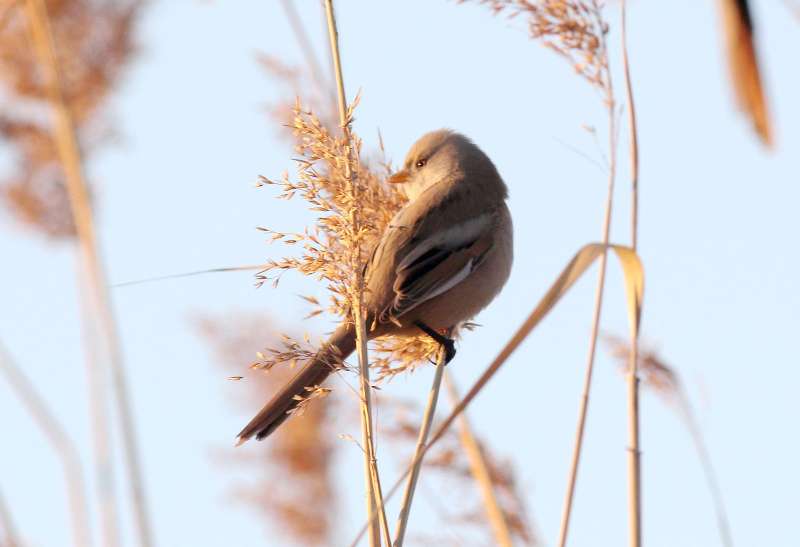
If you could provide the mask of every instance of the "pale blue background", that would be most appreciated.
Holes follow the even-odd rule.
[[[776,0],[754,1],[764,70],[779,146],[767,154],[733,106],[713,1],[658,2],[638,0],[629,7],[629,44],[640,118],[642,172],[640,246],[647,273],[643,334],[684,375],[721,480],[737,546],[800,545],[796,522],[800,501],[798,417],[798,248],[800,189],[800,79],[797,74],[800,25]],[[605,128],[605,115],[594,93],[559,58],[527,39],[521,23],[492,17],[485,8],[448,2],[339,2],[340,31],[348,94],[364,91],[355,129],[371,144],[380,127],[390,156],[399,161],[416,136],[444,125],[468,134],[490,155],[509,184],[516,229],[516,264],[510,283],[494,305],[477,319],[485,326],[462,342],[453,370],[463,387],[479,374],[580,244],[599,238],[605,183],[603,173],[568,147],[599,157],[581,123]],[[277,176],[291,165],[289,152],[263,107],[283,95],[254,60],[262,50],[293,63],[303,61],[278,3],[161,1],[152,3],[140,27],[141,54],[110,106],[124,142],[98,156],[88,169],[98,182],[99,227],[112,281],[219,266],[254,263],[281,251],[265,245],[257,224],[295,231],[301,227],[301,206],[272,200],[270,190],[252,188],[258,174]],[[232,474],[212,462],[214,448],[230,443],[247,416],[230,408],[239,384],[229,382],[188,320],[194,313],[260,310],[293,325],[308,309],[294,296],[311,285],[288,276],[279,290],[255,289],[248,274],[225,274],[115,290],[157,541],[160,546],[276,545],[251,512],[227,498]],[[594,280],[582,281],[489,385],[470,410],[474,424],[498,452],[511,456],[527,489],[529,509],[547,545],[556,540],[588,338]],[[4,263],[0,293],[0,335],[90,459],[84,367],[80,343],[73,249],[26,235],[3,216],[0,237]],[[649,392],[642,397],[644,536],[649,547],[719,545],[711,502],[689,436],[671,408]],[[627,540],[625,384],[605,352],[600,351],[570,545],[623,545]],[[4,381],[0,381],[0,485],[21,531],[32,546],[65,546],[70,536],[59,463]],[[360,459],[356,448],[345,445],[338,482],[351,485],[338,526],[339,543],[349,542],[362,517]],[[610,268],[603,328],[624,334],[625,316],[618,266]],[[612,239],[628,241],[627,161],[619,179]],[[395,393],[422,395],[431,377],[429,369],[390,384]],[[323,55],[322,18],[316,2],[297,2]],[[421,495],[412,518],[412,531],[439,525]],[[130,520],[125,521],[126,545],[134,545]],[[330,325],[321,322],[307,327],[320,332]],[[617,4],[608,12],[616,29]]]

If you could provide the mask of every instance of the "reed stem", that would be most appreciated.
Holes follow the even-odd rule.
[[[354,282],[351,298],[356,334],[356,350],[359,362],[362,444],[364,448],[365,466],[366,500],[370,532],[370,546],[375,547],[380,545],[381,530],[375,525],[375,514],[377,513],[387,545],[391,546],[391,537],[385,512],[376,457],[373,428],[366,327],[363,311],[363,277],[360,265],[360,249],[357,243],[353,248]],[[332,0],[325,0],[328,34],[336,78],[339,119],[346,145],[345,176],[349,185],[353,203],[350,209],[350,222],[354,234],[359,234],[358,202],[357,187],[352,174],[353,153],[351,135],[338,40],[338,34],[333,4]]]
[[[639,394],[640,382],[638,374],[638,351],[639,317],[631,327],[630,353],[627,378],[628,392],[628,433],[629,437],[628,458],[629,514],[629,544],[633,547],[638,547],[642,542],[641,519],[641,454],[639,440],[640,419],[639,414]],[[626,11],[626,0],[621,0],[620,4],[622,56],[628,111],[629,138],[630,142],[631,210],[631,247],[636,252],[638,241],[638,194],[639,172],[638,137],[636,118],[636,112],[630,73],[627,44]]]
[[[1,492],[0,493],[0,528],[2,528],[2,535],[0,535],[0,539],[3,541],[2,545],[9,547],[22,547],[17,534],[15,525]]]
[[[437,404],[445,366],[445,350],[441,347],[438,357],[433,380],[421,425],[408,479],[401,504],[401,509],[399,514],[394,543],[395,547],[402,547],[408,522],[411,507],[421,468],[427,441],[433,421]]]
[[[471,473],[480,490],[489,523],[494,534],[495,544],[501,547],[512,547],[513,542],[506,518],[497,498],[491,476],[491,472],[479,443],[474,435],[467,415],[463,412],[459,417],[459,437],[463,448],[468,460]],[[444,381],[453,405],[455,405],[461,400],[451,376],[446,374]]]
[[[565,547],[567,540],[576,483],[589,405],[591,388],[603,300],[610,233],[616,172],[616,130],[615,107],[610,71],[607,76],[606,103],[608,112],[609,156],[609,168],[604,218],[602,226],[602,244],[606,246],[599,259],[599,269],[595,295],[593,315],[584,381],[580,400],[577,425],[561,520],[558,543],[559,547]]]
[[[24,406],[53,448],[53,453],[60,459],[64,473],[72,525],[73,539],[75,547],[90,547],[92,543],[84,478],[77,449],[30,381],[15,363],[11,355],[0,341],[0,370],[6,377],[10,385],[20,398]]]

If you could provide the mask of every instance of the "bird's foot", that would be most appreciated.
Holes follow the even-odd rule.
[[[415,325],[421,330],[435,341],[441,345],[445,353],[444,358],[444,365],[446,365],[456,356],[455,340],[433,329],[421,321],[416,321]]]

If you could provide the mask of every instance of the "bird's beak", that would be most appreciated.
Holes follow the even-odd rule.
[[[410,177],[407,170],[402,170],[395,173],[388,178],[387,182],[394,184],[400,183],[404,183],[408,181]]]

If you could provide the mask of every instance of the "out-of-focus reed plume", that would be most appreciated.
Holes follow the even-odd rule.
[[[335,398],[328,399],[308,406],[302,416],[290,420],[266,443],[260,443],[253,450],[246,452],[231,450],[225,456],[225,462],[235,462],[238,468],[246,467],[253,478],[244,486],[236,488],[236,495],[268,518],[270,532],[280,529],[287,538],[299,545],[315,545],[332,544],[337,503],[333,483],[333,442],[336,433],[330,427],[331,408],[336,406]],[[247,364],[253,361],[253,350],[279,337],[272,321],[260,314],[237,312],[220,317],[204,316],[196,320],[197,329],[211,347],[216,360],[237,386],[237,407],[248,409],[263,402],[265,395],[287,380],[291,372],[287,367],[267,372],[259,370],[247,371]]]
[[[683,421],[690,433],[703,469],[716,512],[718,527],[722,542],[727,547],[732,547],[733,541],[724,501],[713,464],[702,432],[699,427],[687,392],[677,371],[666,363],[654,349],[646,349],[638,353],[638,365],[643,385],[651,389],[678,412],[679,418]],[[630,346],[625,339],[611,335],[605,335],[604,338],[610,354],[618,361],[620,369],[623,373],[627,373],[630,357]]]
[[[484,538],[474,544],[497,544],[485,512],[473,469],[458,431],[450,428],[425,458],[423,466],[434,473],[427,473],[420,487],[421,495],[430,490],[437,493],[430,501],[441,515],[443,525],[452,525],[459,533],[458,545],[469,545],[468,537]],[[489,471],[488,475],[511,535],[520,545],[539,545],[524,502],[524,493],[510,460],[497,457],[484,442],[478,440],[479,451]],[[384,413],[390,413],[391,417],[381,430],[387,441],[398,447],[392,451],[397,453],[400,461],[405,461],[413,451],[417,439],[421,410],[415,402],[382,396],[381,401]],[[447,544],[449,540],[445,535],[415,534],[413,543]]]
[[[12,170],[2,175],[0,190],[5,205],[21,223],[49,237],[58,239],[75,236],[75,232],[64,182],[64,174],[53,140],[48,108],[47,89],[30,40],[24,2],[8,2],[0,23],[0,86],[5,106],[0,113],[0,136],[12,153]],[[55,41],[59,46],[57,55],[62,71],[63,93],[79,137],[84,158],[114,134],[103,109],[107,100],[135,52],[134,28],[144,0],[48,0],[46,4]]]

